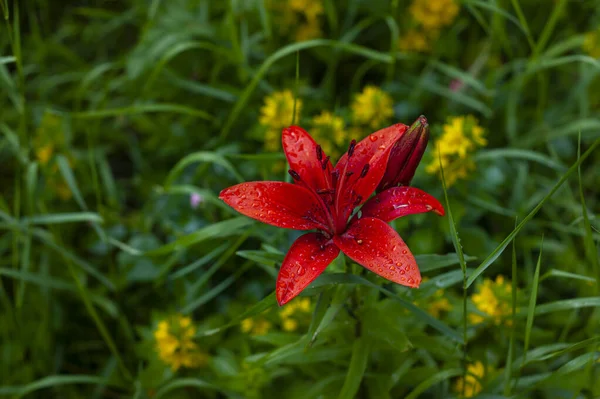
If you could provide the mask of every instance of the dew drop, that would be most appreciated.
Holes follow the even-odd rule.
[[[383,145],[381,145],[377,148],[380,150],[385,150],[386,146],[382,144]]]
[[[394,272],[395,268],[394,266],[390,266],[389,268],[392,272],[393,270]]]
[[[401,262],[397,262],[396,265],[397,266],[399,267],[403,265],[402,264]]]
[[[405,273],[405,271],[404,270],[400,270],[399,274],[400,273],[402,275],[406,274]]]
[[[373,142],[377,141],[378,137],[375,135],[370,135],[369,138],[371,142]]]
[[[402,251],[403,254],[407,254],[408,252],[406,249]]]
[[[425,205],[425,207],[427,210],[428,211],[432,210],[433,209],[431,205]]]
[[[313,271],[317,271],[317,268],[313,266],[312,268],[311,266],[311,270]]]
[[[414,284],[415,281],[413,280],[415,279],[409,278],[408,281],[409,284]]]
[[[405,280],[406,282],[406,278],[405,277],[401,277],[401,279],[400,280],[404,282]]]
[[[383,268],[378,268],[378,272],[381,272],[379,273],[383,272]]]
[[[361,245],[363,242],[363,240],[359,239],[356,240],[357,244]]]

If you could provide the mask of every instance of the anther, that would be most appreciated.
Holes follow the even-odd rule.
[[[348,177],[352,176],[354,173],[353,171],[349,171],[347,172],[346,172],[345,176]]]
[[[316,148],[316,155],[318,160],[321,161],[323,156],[322,148],[319,144]]]
[[[293,179],[297,181],[300,181],[301,179],[300,175],[295,171],[291,169],[287,171]]]
[[[326,169],[330,159],[330,156],[327,156],[323,161],[321,167],[322,165],[322,169],[324,170]]]
[[[350,143],[348,150],[348,157],[351,157],[353,155],[355,148],[356,144],[356,140],[353,139]]]
[[[334,187],[336,186],[339,178],[339,170],[335,170],[331,172],[332,179],[332,183]]]
[[[360,177],[363,178],[365,177],[368,172],[369,168],[369,164],[365,164],[361,172]]]
[[[333,189],[317,189],[317,194],[334,194],[335,192],[335,190]]]

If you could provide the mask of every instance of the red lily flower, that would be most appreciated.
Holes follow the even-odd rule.
[[[393,187],[383,191],[369,199],[379,184],[386,170],[391,150],[406,131],[407,125],[397,124],[373,133],[357,144],[353,139],[348,150],[333,168],[329,158],[306,131],[299,127],[292,126],[283,130],[282,137],[283,148],[291,168],[289,172],[296,184],[272,181],[242,183],[223,190],[220,194],[221,199],[242,214],[271,225],[299,230],[318,230],[302,235],[293,243],[282,264],[277,279],[276,296],[280,306],[290,301],[319,276],[341,251],[358,263],[388,280],[410,287],[418,287],[421,281],[420,272],[413,256],[400,236],[386,223],[401,216],[431,211],[444,215],[443,207],[436,199],[421,190],[410,187]],[[352,217],[353,210],[364,203],[363,208]]]

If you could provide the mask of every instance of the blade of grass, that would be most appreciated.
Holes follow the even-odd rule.
[[[463,296],[462,318],[463,336],[463,340],[462,344],[463,348],[463,379],[466,379],[468,350],[468,336],[467,332],[468,327],[467,314],[467,267],[462,248],[454,220],[452,215],[452,211],[450,206],[441,155],[441,151],[438,151],[438,159],[440,168],[442,184],[446,206],[446,210],[448,218],[448,222],[453,245],[457,254],[461,268],[463,280],[462,290]],[[462,395],[465,396],[466,384],[463,384],[463,390]]]
[[[529,348],[531,336],[531,332],[533,327],[534,317],[536,309],[537,298],[539,283],[541,264],[542,255],[543,249],[543,235],[542,238],[542,242],[534,275],[532,283],[532,288],[528,307],[523,350],[524,352],[522,367],[522,369],[526,360],[526,355]]]
[[[511,390],[511,367],[508,367],[512,364],[514,355],[515,347],[516,321],[517,305],[517,289],[518,285],[517,280],[517,265],[516,242],[513,238],[512,244],[511,275],[511,320],[509,345],[504,376],[504,396],[509,398]],[[517,224],[517,220],[515,217],[515,225]]]
[[[365,337],[360,337],[354,341],[348,372],[340,393],[339,392],[338,399],[350,399],[355,398],[358,392],[365,372],[367,367],[371,344],[370,340]]]
[[[600,144],[600,139],[597,139],[592,145],[567,171],[550,191],[544,197],[538,204],[519,224],[502,242],[475,270],[469,277],[467,281],[467,288],[501,255],[504,250],[525,225],[533,218],[545,203],[562,185],[574,171],[576,171],[579,166],[586,159],[587,159]]]

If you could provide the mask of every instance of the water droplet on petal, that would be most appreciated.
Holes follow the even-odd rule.
[[[431,205],[425,205],[425,207],[427,210],[428,211],[432,210],[433,209]]]
[[[317,271],[317,268],[313,266],[312,268],[311,266],[311,270],[313,271]]]
[[[414,284],[415,281],[413,280],[415,279],[409,278],[408,281],[409,284]]]
[[[305,273],[305,271],[304,267],[300,266],[299,265],[297,269],[297,273],[300,277],[301,276]]]
[[[372,135],[369,136],[370,141],[373,142],[377,141],[378,137],[377,136],[372,134]]]
[[[406,249],[402,251],[403,254],[407,254],[408,252]]]
[[[361,245],[363,242],[363,240],[359,239],[356,240],[357,244]]]

